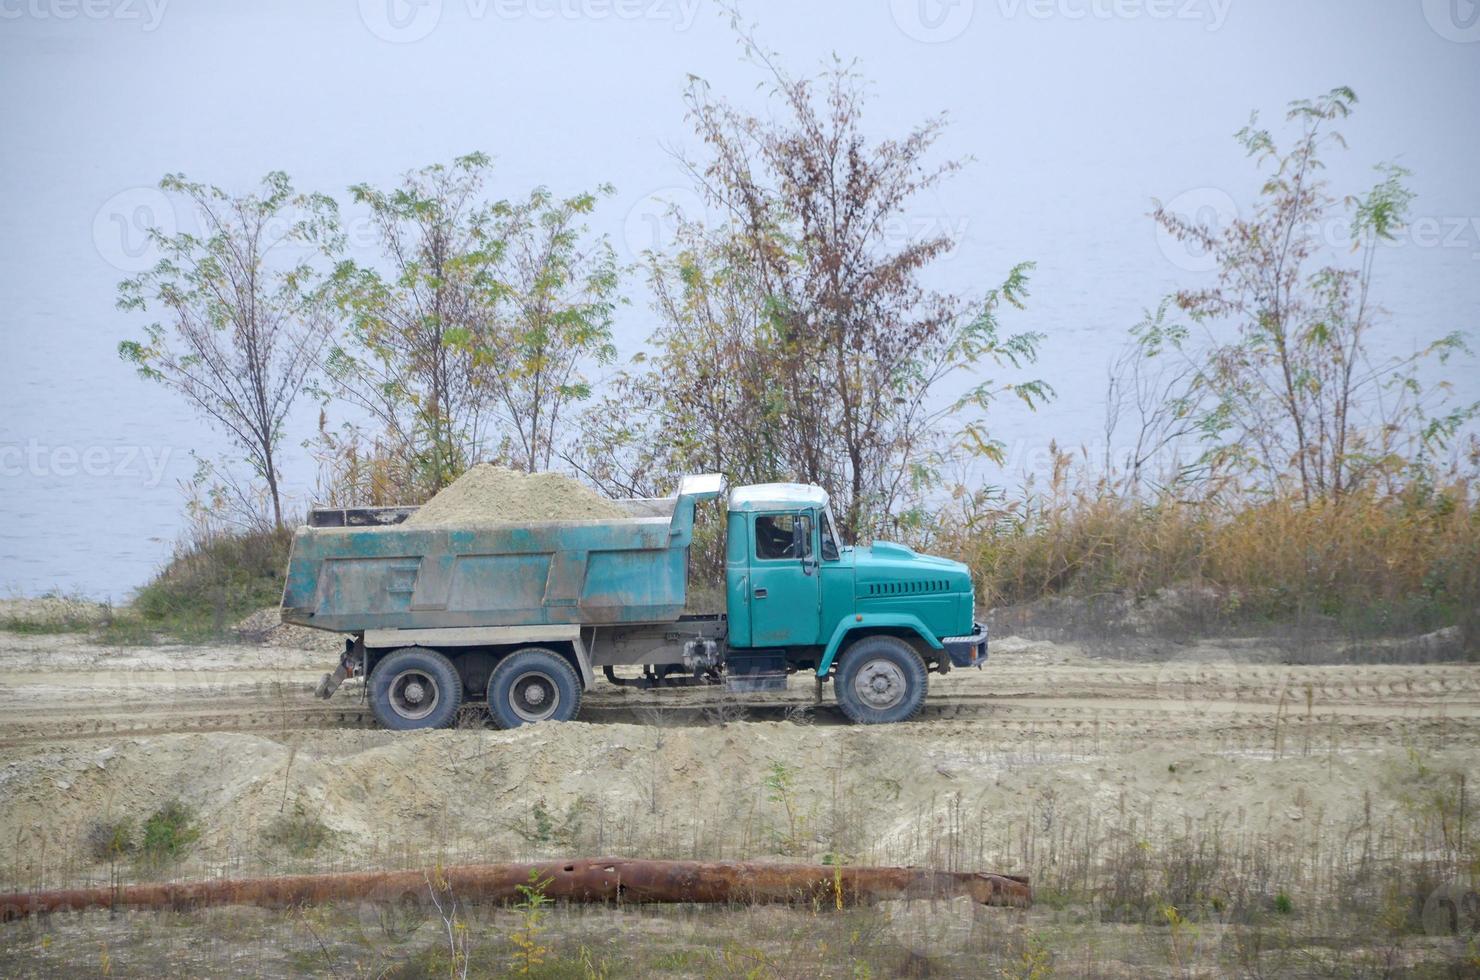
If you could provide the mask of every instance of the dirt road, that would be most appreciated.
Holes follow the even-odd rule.
[[[1194,647],[1177,659],[1153,663],[1084,657],[1074,646],[1008,638],[995,642],[989,666],[934,678],[926,711],[907,731],[919,734],[944,721],[978,721],[996,737],[1020,736],[1035,740],[1189,738],[1208,745],[1277,751],[1288,738],[1337,737],[1343,748],[1380,747],[1423,736],[1472,738],[1480,725],[1480,668],[1466,665],[1282,666],[1247,662],[1247,643]],[[334,659],[326,653],[260,646],[106,648],[71,636],[0,634],[0,747],[138,735],[211,731],[276,733],[299,730],[374,727],[359,685],[351,681],[328,703],[312,698],[312,688]],[[780,720],[828,725],[845,723],[825,686],[821,705],[809,680],[796,676],[785,694],[728,697],[710,690],[634,692],[600,682],[585,698],[581,721],[710,725],[716,722]],[[480,720],[470,713],[464,728]]]

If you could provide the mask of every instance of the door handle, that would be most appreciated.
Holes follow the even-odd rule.
[[[766,587],[756,587],[753,594],[755,598],[766,598],[768,594],[768,591]]]

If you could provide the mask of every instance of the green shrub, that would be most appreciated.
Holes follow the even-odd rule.
[[[119,619],[109,631],[109,639],[121,642],[145,641],[155,631],[190,640],[217,639],[229,636],[233,625],[251,612],[280,603],[292,531],[285,529],[238,533],[206,532],[178,548],[173,558],[151,581],[139,589],[132,603],[133,616]]]
[[[139,850],[140,855],[146,863],[157,866],[169,863],[181,858],[200,837],[200,830],[194,811],[184,803],[174,799],[157,810],[144,822]]]

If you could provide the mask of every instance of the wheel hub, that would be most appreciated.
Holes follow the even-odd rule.
[[[560,691],[553,678],[541,672],[529,671],[516,678],[509,689],[510,708],[523,722],[535,722],[545,720],[555,715],[561,703]]]
[[[419,669],[414,668],[402,672],[393,678],[388,688],[388,699],[391,709],[402,718],[413,721],[425,718],[432,714],[440,702],[440,693],[436,680]]]
[[[902,668],[890,661],[880,659],[871,661],[862,666],[855,679],[854,688],[859,698],[870,707],[876,709],[888,709],[903,700],[908,686]]]

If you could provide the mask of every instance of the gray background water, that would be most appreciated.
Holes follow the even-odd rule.
[[[152,220],[181,221],[151,188],[171,170],[239,190],[279,167],[304,187],[341,194],[351,182],[391,183],[401,171],[480,148],[497,158],[496,194],[520,194],[539,182],[567,192],[610,180],[620,191],[594,221],[629,257],[663,240],[665,201],[693,204],[666,147],[692,145],[679,99],[688,72],[705,76],[722,92],[753,99],[756,79],[714,5],[698,0],[355,0],[310,4],[285,0],[0,0],[0,323],[5,363],[0,408],[0,590],[26,594],[57,588],[122,599],[166,556],[183,523],[180,485],[195,469],[189,453],[218,456],[226,443],[164,390],[136,379],[114,351],[140,322],[113,309],[115,283],[150,257],[139,231]],[[1073,445],[1099,438],[1105,367],[1144,308],[1172,287],[1200,279],[1199,258],[1159,241],[1147,214],[1153,196],[1208,215],[1247,205],[1258,179],[1230,137],[1256,107],[1274,124],[1288,100],[1351,84],[1362,100],[1330,175],[1342,190],[1369,186],[1373,162],[1395,159],[1414,171],[1419,222],[1380,258],[1380,299],[1392,313],[1382,348],[1399,353],[1448,330],[1480,327],[1480,8],[1468,0],[841,0],[747,5],[746,14],[793,69],[810,69],[833,52],[858,59],[875,86],[869,126],[893,134],[937,110],[952,120],[940,151],[976,161],[890,233],[905,236],[948,228],[962,244],[933,274],[940,285],[980,292],[1021,258],[1037,261],[1029,307],[1006,324],[1047,334],[1039,373],[1059,388],[1059,399],[1034,415],[1006,405],[995,420],[1010,456],[999,482],[1042,467],[1049,438]],[[617,330],[624,353],[636,349],[652,324],[635,278]],[[290,480],[300,504],[310,494],[314,467],[296,444],[313,430],[307,405],[291,436]],[[1475,359],[1451,365],[1459,395],[1480,398]]]

